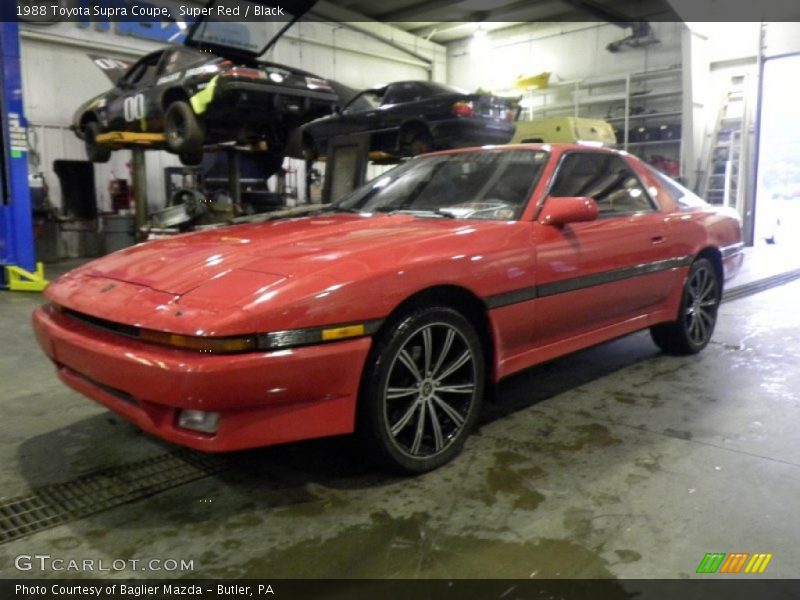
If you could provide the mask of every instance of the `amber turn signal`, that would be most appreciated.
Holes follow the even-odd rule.
[[[184,349],[210,353],[232,353],[257,350],[256,336],[234,337],[195,337],[150,330],[141,330],[139,338],[144,341]]]

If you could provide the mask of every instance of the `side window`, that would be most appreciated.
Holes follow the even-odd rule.
[[[597,203],[600,217],[626,215],[638,212],[654,210],[654,206],[647,193],[636,175],[620,156],[602,153],[577,152],[569,154],[562,160],[550,193],[553,196],[592,196]]]
[[[709,207],[706,202],[692,192],[649,164],[645,163],[645,167],[655,176],[664,187],[668,193],[679,206],[681,209],[702,208]]]
[[[131,86],[150,83],[154,81],[158,66],[159,59],[161,58],[161,53],[153,55],[148,55],[135,64],[130,69],[123,79],[126,84]]]
[[[392,104],[415,101],[421,99],[426,96],[426,91],[419,85],[413,82],[406,82],[402,83],[394,84],[389,87],[383,100],[383,104]]]
[[[160,75],[169,75],[182,70],[187,67],[200,61],[200,57],[193,53],[184,51],[179,48],[168,53],[162,64]]]

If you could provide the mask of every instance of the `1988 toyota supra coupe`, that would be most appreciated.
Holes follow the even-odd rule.
[[[214,453],[356,431],[382,465],[413,474],[444,465],[458,453],[477,418],[482,398],[499,379],[543,361],[647,327],[665,353],[692,354],[704,349],[713,334],[723,283],[742,263],[740,223],[736,216],[711,206],[632,156],[611,150],[575,145],[517,145],[442,152],[413,158],[330,205],[302,217],[233,226],[140,244],[87,264],[58,279],[44,292],[49,302],[34,313],[37,338],[64,382],[159,438]]]

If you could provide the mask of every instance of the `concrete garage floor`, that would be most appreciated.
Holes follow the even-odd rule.
[[[723,305],[714,342],[697,358],[662,356],[644,332],[549,363],[506,381],[459,460],[433,473],[409,480],[385,476],[366,463],[348,438],[315,441],[213,458],[201,468],[196,453],[176,452],[60,384],[30,333],[29,316],[40,296],[0,292],[0,507],[33,491],[51,500],[69,489],[91,499],[59,525],[0,544],[0,577],[90,577],[94,574],[15,570],[14,557],[21,554],[46,554],[63,559],[193,559],[194,572],[157,573],[126,570],[111,574],[120,577],[205,577],[664,578],[692,577],[705,552],[773,552],[765,577],[798,577],[800,525],[795,508],[800,491],[800,370],[796,369],[800,345],[799,280]],[[159,485],[148,472],[154,464],[165,470]],[[86,481],[97,483],[97,493],[83,492]],[[115,499],[114,485],[129,492]],[[92,514],[94,502],[106,508]]]

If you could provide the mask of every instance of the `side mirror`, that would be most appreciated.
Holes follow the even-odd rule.
[[[598,209],[596,201],[591,197],[557,197],[551,196],[546,199],[539,221],[543,225],[561,226],[567,223],[593,221],[598,217]]]
[[[342,113],[342,106],[335,104],[333,107],[333,113],[337,115],[341,115]]]

